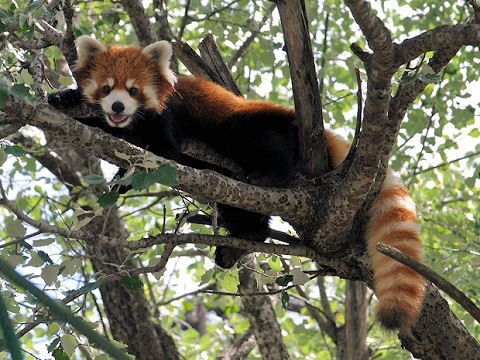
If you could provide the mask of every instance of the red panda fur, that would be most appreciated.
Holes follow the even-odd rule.
[[[375,282],[375,293],[379,301],[377,308],[377,317],[383,326],[390,329],[399,328],[404,331],[408,331],[415,323],[421,309],[426,283],[422,276],[408,267],[377,251],[375,246],[380,242],[392,246],[419,261],[423,261],[423,247],[419,235],[420,229],[414,204],[410,198],[408,191],[401,182],[388,168],[380,190],[369,211],[370,218],[367,227],[365,238]],[[344,160],[350,149],[350,143],[339,137],[330,130],[326,130],[327,146],[330,160],[333,167],[337,167]]]
[[[102,97],[102,86],[111,82],[111,88],[128,91],[128,86],[137,88],[139,92],[134,98],[145,108],[155,110],[157,115],[150,115],[137,123],[135,130],[147,136],[156,131],[167,121],[180,122],[185,131],[194,126],[193,135],[215,146],[215,142],[225,141],[221,149],[229,149],[229,139],[223,139],[223,135],[209,135],[228,121],[245,127],[250,126],[243,134],[247,134],[261,126],[281,127],[282,136],[294,127],[295,111],[264,101],[251,101],[235,95],[218,85],[200,78],[178,77],[178,83],[168,68],[172,49],[164,44],[158,49],[155,44],[143,49],[131,46],[105,46],[93,39],[83,36],[79,45],[79,60],[75,70],[83,93],[90,102],[99,102]],[[399,179],[388,169],[380,191],[369,211],[370,218],[365,236],[375,282],[375,292],[379,300],[376,316],[385,328],[400,328],[406,332],[414,324],[420,311],[425,289],[425,281],[422,276],[407,267],[376,251],[375,247],[378,242],[390,245],[420,261],[423,257],[416,211],[408,192]],[[345,158],[350,148],[350,143],[339,137],[331,130],[326,130],[329,159],[333,167],[337,167]],[[297,135],[293,134],[284,140],[273,142],[285,148],[287,139],[295,147]],[[257,155],[253,150],[247,165],[268,152],[261,148]],[[263,133],[254,138],[253,144],[269,141]],[[258,214],[261,227],[268,226],[268,220],[262,219],[262,214]],[[163,145],[148,143],[136,144],[155,150],[154,146]],[[227,128],[231,137],[238,136],[235,127]],[[148,121],[152,122],[156,130],[144,129]],[[242,226],[247,226],[253,221],[247,216]],[[163,156],[165,151],[160,148],[156,153]],[[125,135],[120,128],[120,133],[127,141],[129,134]],[[246,215],[234,213],[234,218]],[[264,241],[261,236],[254,241]],[[269,132],[268,128],[260,131]]]

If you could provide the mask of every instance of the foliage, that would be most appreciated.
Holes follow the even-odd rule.
[[[392,160],[392,167],[399,172],[411,191],[420,214],[428,264],[455,284],[473,299],[478,299],[480,251],[480,161],[478,96],[474,97],[478,70],[478,53],[466,49],[445,68],[439,78],[435,78],[406,116]],[[38,159],[42,148],[18,145],[14,135],[8,140],[2,140],[0,150],[0,179],[10,200],[31,218],[71,230],[81,230],[104,209],[118,204],[132,240],[161,233],[212,233],[211,227],[188,222],[192,216],[212,213],[211,208],[165,186],[176,184],[175,174],[144,167],[147,171],[116,181],[121,185],[132,185],[135,189],[124,195],[109,192],[99,195],[89,189],[105,183],[104,176],[91,174],[83,179],[82,185],[68,190]],[[124,278],[122,284],[132,291],[143,289],[161,317],[162,325],[172,333],[179,350],[186,359],[209,359],[220,355],[226,346],[247,332],[250,323],[242,313],[238,293],[239,270],[223,271],[214,267],[211,248],[186,245],[175,249],[165,272]],[[213,33],[226,63],[236,58],[236,52],[252,34],[257,34],[246,51],[230,66],[242,92],[251,98],[266,98],[284,105],[294,106],[279,17],[275,10],[270,16],[269,2],[254,0],[222,1],[170,0],[168,18],[174,39],[185,41],[195,49],[206,34]],[[1,207],[0,255],[28,279],[60,300],[75,290],[80,296],[69,304],[71,310],[91,322],[99,323],[99,332],[105,332],[102,306],[89,257],[82,243],[63,236],[39,232]],[[320,331],[305,302],[303,296],[339,328],[344,324],[345,281],[335,278],[317,279],[309,274],[316,265],[305,259],[259,255],[260,266],[255,267],[257,281],[279,296],[275,310],[292,358],[335,359],[338,351],[331,337]],[[341,128],[344,134],[351,135],[355,126],[357,84],[354,69],[363,65],[348,49],[352,41],[362,45],[363,38],[345,6],[340,6],[337,1],[307,2],[313,49],[323,93],[324,117],[328,127]],[[37,56],[41,57],[48,80],[42,83],[41,94],[71,85],[71,77],[66,73],[61,52],[53,46],[29,51],[22,50],[23,42],[39,40],[38,21],[42,18],[54,19],[54,27],[64,32],[65,21],[48,2],[19,0],[12,2],[0,0],[0,110],[9,96],[30,101],[34,98],[33,78],[28,69]],[[97,360],[105,357],[85,337],[38,305],[36,299],[11,282],[1,280],[0,287],[11,321],[17,326],[36,321],[40,324],[20,338],[26,359],[53,357],[57,359],[79,358],[84,351]],[[398,40],[441,23],[455,23],[468,18],[470,9],[462,3],[448,5],[444,2],[406,1],[391,2],[380,1],[377,9]],[[107,43],[137,43],[136,34],[119,2],[85,1],[75,4],[75,35],[93,34]],[[402,350],[395,336],[384,333],[376,324],[369,332],[369,344],[374,356],[383,359],[410,359],[410,354]],[[157,246],[132,255],[133,261],[144,266],[155,266],[160,260],[165,246]],[[396,88],[413,79],[428,76],[418,72],[422,58],[397,75]],[[453,310],[475,337],[480,338],[480,326],[461,308],[453,303]],[[24,128],[21,133],[43,144],[49,140],[35,128]],[[206,312],[207,327],[201,331],[191,319],[201,309]],[[258,349],[253,349],[248,358],[259,359]],[[328,307],[321,301],[320,290],[326,293]],[[153,19],[155,12],[151,3],[146,11]],[[185,3],[189,3],[188,17],[184,23]],[[112,171],[104,164],[107,173]]]

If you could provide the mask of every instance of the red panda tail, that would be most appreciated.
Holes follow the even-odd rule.
[[[377,251],[375,246],[380,242],[392,246],[419,261],[423,260],[423,248],[419,236],[419,226],[415,206],[402,182],[387,168],[387,173],[379,193],[373,203],[369,212],[370,217],[367,227],[366,236],[367,250],[371,264],[375,282],[375,293],[379,301],[377,309],[377,318],[384,327],[390,329],[399,328],[404,331],[408,331],[414,324],[420,311],[425,289],[425,281],[423,277],[414,271],[402,264]],[[350,148],[350,143],[327,130],[326,134],[329,156],[333,166],[337,167],[345,158]]]
[[[395,248],[419,261],[423,261],[423,249],[419,234],[420,230],[414,203],[409,196],[408,191],[397,177],[388,170],[379,194],[372,204],[370,211],[370,219],[367,226],[366,237],[368,253],[371,260],[375,283],[375,292],[379,302],[377,310],[377,317],[383,326],[390,329],[400,328],[404,330],[410,329],[414,324],[420,311],[425,289],[425,280],[421,275],[404,265],[377,251],[376,244],[380,242]]]

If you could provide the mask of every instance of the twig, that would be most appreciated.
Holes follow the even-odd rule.
[[[324,34],[322,47],[321,54],[321,61],[319,69],[320,78],[319,79],[319,87],[320,95],[323,101],[324,85],[325,76],[326,54],[328,47],[327,43],[329,24],[330,16],[330,12],[327,12],[324,22],[324,28],[323,32]],[[325,10],[325,2],[324,4],[324,12]]]
[[[413,177],[418,174],[433,170],[439,168],[450,165],[451,164],[465,159],[474,157],[480,155],[480,151],[476,151],[465,155],[465,156],[460,157],[447,162],[442,163],[425,169],[421,169],[412,174]]]
[[[432,127],[433,123],[433,119],[436,114],[435,104],[434,104],[431,110],[431,112],[425,132],[422,139],[420,152],[419,150],[415,163],[411,172],[412,174],[416,174],[418,167],[419,164],[423,156],[427,141],[429,132]],[[413,180],[413,179],[417,178],[414,176],[410,176],[409,179],[407,186],[408,187],[412,184]]]
[[[264,25],[267,20],[271,15],[276,6],[275,4],[272,4],[267,10],[260,22],[255,25],[258,30],[254,30],[251,34],[236,51],[228,62],[228,68],[232,68],[244,54],[248,48],[258,35],[262,26]]]
[[[445,292],[464,308],[476,321],[480,323],[480,308],[462,292],[456,287],[437,273],[427,266],[421,263],[393,247],[380,243],[376,245],[376,250],[398,261],[414,270],[436,285],[437,287]]]

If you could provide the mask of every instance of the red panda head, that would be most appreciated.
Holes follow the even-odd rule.
[[[77,77],[82,92],[89,102],[100,104],[108,124],[113,127],[126,127],[131,123],[137,113],[145,109],[161,112],[168,96],[173,90],[176,83],[176,75],[169,69],[172,52],[171,45],[165,41],[158,41],[142,49],[134,46],[120,46],[116,45],[107,47],[100,42],[88,36],[80,36],[77,41],[78,49],[78,58],[74,71]]]

